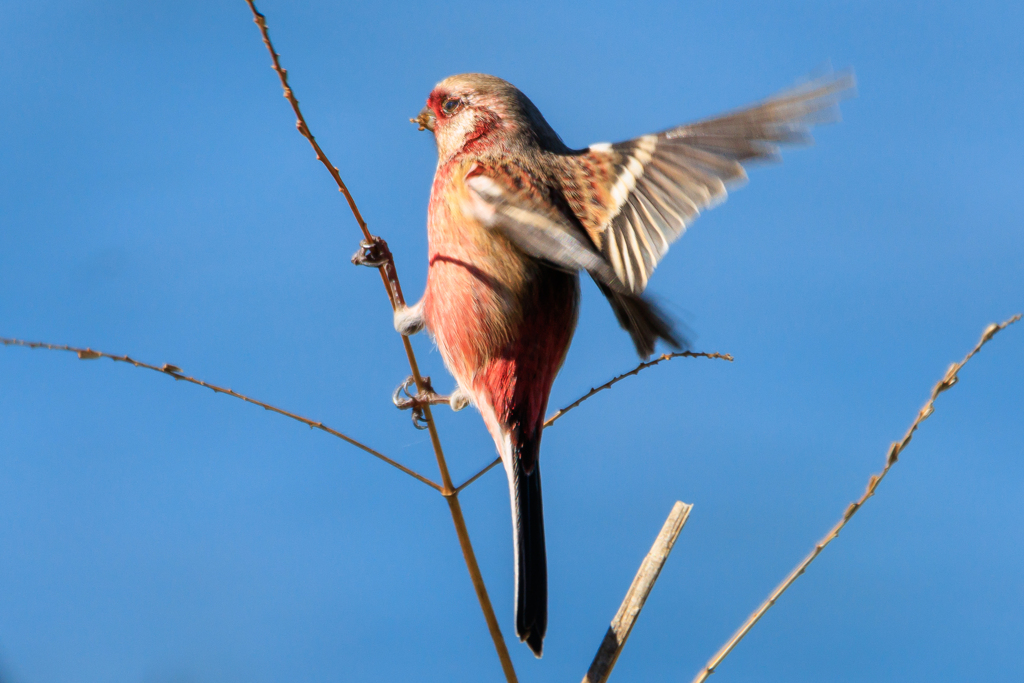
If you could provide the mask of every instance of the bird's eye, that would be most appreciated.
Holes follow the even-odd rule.
[[[442,109],[446,115],[450,115],[454,113],[462,104],[462,100],[458,98],[448,98],[441,105]]]

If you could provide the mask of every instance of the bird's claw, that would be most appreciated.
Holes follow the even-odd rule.
[[[373,235],[370,240],[364,240],[360,241],[360,248],[351,258],[351,262],[355,265],[359,265],[371,267],[380,267],[386,264],[391,260],[392,256],[386,242],[382,239]]]
[[[439,396],[434,390],[429,377],[422,377],[423,391],[418,390],[414,377],[410,376],[394,391],[392,399],[395,406],[402,410],[412,409],[412,420],[415,427],[422,430],[428,428],[428,422],[425,410],[426,406],[449,403],[449,396]]]

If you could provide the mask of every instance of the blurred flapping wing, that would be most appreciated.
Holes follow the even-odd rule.
[[[601,279],[617,290],[637,294],[643,292],[653,271],[670,246],[702,210],[724,201],[729,186],[747,179],[742,163],[778,158],[780,144],[808,143],[810,125],[836,119],[836,101],[855,83],[851,74],[831,75],[784,92],[761,103],[728,114],[615,144],[603,143],[591,145],[583,154],[568,159],[576,169],[565,189],[567,199],[615,277],[615,282]]]

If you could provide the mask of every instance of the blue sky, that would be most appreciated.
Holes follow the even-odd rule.
[[[651,291],[696,333],[695,349],[733,353],[737,362],[675,360],[593,399],[547,432],[542,453],[552,614],[542,661],[509,642],[522,682],[581,678],[641,559],[677,498],[696,506],[615,671],[613,680],[688,680],[858,495],[946,369],[972,346],[986,325],[1024,309],[1020,111],[1024,108],[1024,10],[1015,3],[359,3],[292,3],[260,2],[312,129],[352,190],[371,228],[390,242],[408,297],[418,297],[426,275],[425,209],[436,156],[431,139],[409,124],[436,80],[465,70],[496,73],[521,87],[571,146],[624,139],[752,102],[829,65],[856,70],[859,96],[843,104],[843,122],[817,130],[815,147],[787,151],[783,165],[752,169],[750,183],[696,222],[659,267]],[[64,681],[500,680],[500,671],[442,499],[429,489],[339,441],[226,397],[109,361],[80,362],[70,355],[3,347],[0,372],[0,681]],[[323,421],[433,476],[429,439],[389,404],[389,393],[408,373],[378,276],[348,264],[359,234],[341,196],[299,135],[244,2],[5,2],[0,30],[5,95],[0,110],[0,335],[91,347],[162,363]],[[1024,326],[1003,332],[966,368],[869,505],[714,675],[718,681],[1019,681],[1024,671],[1024,418]],[[629,341],[592,285],[585,284],[581,324],[551,399],[553,409],[636,363]],[[495,470],[460,497],[504,634],[513,633],[511,540],[506,483]],[[493,458],[494,448],[477,413],[438,411],[439,428],[457,481]],[[427,338],[413,340],[422,366],[442,391],[452,384]]]

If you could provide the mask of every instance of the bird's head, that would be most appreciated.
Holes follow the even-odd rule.
[[[564,145],[531,101],[513,85],[499,78],[484,74],[469,73],[449,77],[436,85],[429,96],[425,107],[412,122],[434,133],[440,159],[444,161],[460,151],[480,153],[490,148],[501,150],[506,153],[531,145],[552,149],[563,149]]]

